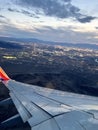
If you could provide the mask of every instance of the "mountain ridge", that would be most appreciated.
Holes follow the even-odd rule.
[[[19,38],[5,37],[0,37],[0,41],[7,42],[11,42],[15,43],[13,42],[21,43],[21,42],[25,44],[28,43],[26,44],[30,43],[29,44],[35,43],[39,44],[52,45],[56,45],[68,47],[72,47],[75,48],[73,47],[77,48],[90,49],[98,50],[98,45],[97,44],[83,43],[74,43],[60,42],[50,41],[46,41],[35,38]]]

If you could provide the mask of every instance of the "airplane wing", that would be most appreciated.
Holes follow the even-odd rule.
[[[98,130],[98,97],[95,97],[77,94],[70,93],[52,89],[39,87],[40,86],[30,85],[29,85],[15,81],[9,78],[5,72],[0,67],[0,79],[9,90],[10,91],[10,95],[21,117],[24,122],[28,122],[30,125],[32,130]]]

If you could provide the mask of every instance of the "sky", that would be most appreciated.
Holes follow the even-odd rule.
[[[98,44],[98,0],[92,0],[94,1],[86,0],[0,0],[0,37],[5,37],[26,38],[37,38],[42,40],[53,41],[63,42],[74,43],[85,43]]]

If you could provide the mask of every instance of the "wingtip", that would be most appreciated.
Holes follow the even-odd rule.
[[[10,79],[6,73],[4,71],[0,65],[0,81],[6,81],[10,80]]]

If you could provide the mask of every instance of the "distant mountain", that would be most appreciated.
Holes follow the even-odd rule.
[[[41,40],[34,38],[19,38],[5,37],[0,37],[0,40],[3,41],[7,41],[11,42],[9,41],[15,42],[19,42],[28,43],[32,42],[41,43],[46,43],[46,41]]]
[[[81,43],[74,44],[70,43],[62,43],[62,46],[73,47],[77,48],[81,48],[84,49],[82,48],[87,49],[91,49],[98,50],[98,45],[94,44]]]
[[[64,42],[66,43],[62,42],[60,42],[46,41],[34,38],[18,38],[4,37],[0,37],[1,42],[2,41],[13,42],[17,42],[30,43],[46,44],[47,46],[47,44],[50,45],[58,45],[68,47],[82,48],[88,49],[86,48],[91,49],[98,50],[98,45],[94,44],[84,43],[75,43],[77,44],[69,43]]]
[[[13,49],[22,49],[22,46],[16,43],[10,42],[0,41],[0,48]]]

